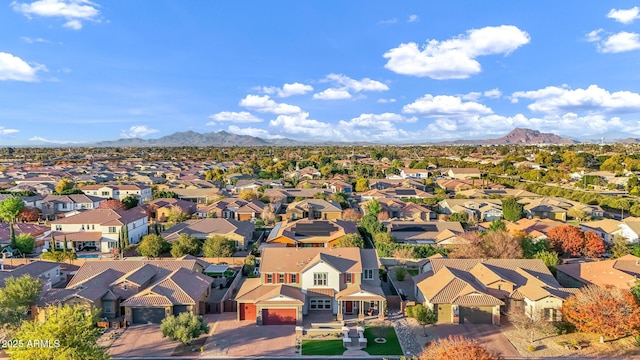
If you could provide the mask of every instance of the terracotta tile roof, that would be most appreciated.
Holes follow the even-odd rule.
[[[204,218],[206,219],[189,220],[179,223],[162,233],[163,237],[169,241],[175,240],[182,234],[187,234],[202,239],[215,235],[222,235],[234,233],[243,237],[249,240],[251,239],[255,228],[254,224],[244,221],[237,221],[232,219],[212,218]]]
[[[166,297],[161,295],[151,294],[147,294],[143,296],[132,297],[128,299],[121,303],[121,306],[138,307],[157,306],[155,307],[162,306],[170,306],[174,304]]]
[[[256,303],[270,299],[278,298],[282,295],[293,300],[285,299],[281,301],[269,301],[270,304],[274,303],[283,302],[289,303],[293,302],[297,304],[303,304],[305,300],[305,296],[299,288],[281,284],[268,284],[262,285],[259,278],[255,278],[251,279],[245,279],[238,292],[238,294],[235,299],[238,302]]]
[[[146,217],[148,215],[136,208],[128,210],[100,209],[92,209],[81,212],[75,215],[52,221],[51,224],[90,224],[113,225],[119,225],[121,226]]]
[[[504,302],[490,295],[474,293],[475,294],[469,294],[458,297],[451,303],[462,306],[477,306],[504,305]]]
[[[578,263],[558,265],[555,269],[585,284],[593,284],[601,286],[612,285],[619,288],[628,289],[635,285],[638,276],[640,276],[640,258],[630,255],[615,259],[593,262]]]
[[[384,300],[385,296],[380,286],[377,286],[365,283],[361,283],[363,284],[349,286],[336,294],[335,299],[339,300],[347,297],[360,299],[363,300]]]
[[[155,266],[156,270],[160,276],[165,276],[177,269],[183,267],[194,271],[196,262],[192,260],[153,260],[149,261],[131,260],[109,260],[93,261],[89,260],[83,264],[67,286],[67,288],[72,288],[83,283],[97,274],[110,270],[114,271],[118,275],[112,281],[146,264],[150,264]]]
[[[261,272],[266,273],[276,273],[280,272],[295,273],[301,272],[313,262],[317,262],[321,260],[326,262],[341,272],[362,273],[363,264],[377,269],[378,259],[374,249],[344,248],[297,248],[293,247],[275,248],[268,247],[263,249],[261,264]]]
[[[602,219],[604,220],[585,222],[580,224],[581,227],[610,234],[616,231],[620,230],[619,225],[623,224],[623,222],[617,220],[611,219]]]
[[[54,240],[63,242],[66,236],[67,241],[74,242],[96,241],[97,242],[102,240],[102,232],[88,231],[70,232],[54,231],[53,234]],[[43,238],[47,240],[51,238],[51,234],[50,236]]]
[[[270,242],[279,237],[286,237],[296,242],[303,243],[327,243],[337,239],[346,234],[359,234],[356,223],[354,222],[339,220],[316,220],[303,219],[295,221],[284,221],[276,224],[271,232],[266,241]],[[315,231],[313,235],[306,234],[309,227],[313,227]]]
[[[325,296],[334,297],[335,291],[333,288],[308,288],[306,294],[307,296],[312,297]]]

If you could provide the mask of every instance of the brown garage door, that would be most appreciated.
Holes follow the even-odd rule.
[[[247,303],[241,303],[239,304],[240,310],[240,320],[256,320],[256,308],[255,304]]]
[[[262,312],[263,325],[296,325],[296,309],[263,309]]]
[[[492,307],[459,307],[461,323],[490,324],[492,323]]]

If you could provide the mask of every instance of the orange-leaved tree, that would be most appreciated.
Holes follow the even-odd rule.
[[[418,358],[421,360],[457,360],[461,359],[470,360],[498,360],[503,358],[499,354],[488,350],[481,346],[477,341],[457,335],[455,336],[450,336],[445,339],[439,339],[433,342],[425,348]]]
[[[126,210],[126,206],[119,200],[115,199],[110,199],[100,203],[99,208],[102,209],[125,210]]]
[[[591,257],[597,257],[601,255],[605,252],[605,244],[603,239],[594,232],[590,231],[584,232],[575,226],[569,225],[563,225],[550,230],[548,234],[548,238],[551,244],[558,253],[563,254],[563,253],[575,256],[581,255]]]
[[[564,302],[562,311],[565,319],[577,327],[578,331],[597,334],[601,336],[600,341],[603,342],[605,337],[616,339],[625,336],[639,333],[640,325],[640,305],[637,299],[629,290],[616,288],[612,286],[603,286],[590,285],[582,288]]]
[[[603,238],[598,235],[592,231],[586,231],[584,234],[585,242],[584,244],[583,255],[590,257],[598,257],[605,253],[606,250],[605,245]]]

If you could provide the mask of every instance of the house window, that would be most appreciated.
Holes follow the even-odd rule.
[[[94,230],[95,230],[95,225],[91,225],[91,229]]]
[[[314,273],[314,286],[327,286],[328,280],[328,273]]]
[[[122,286],[123,290],[127,290],[128,289],[128,285],[127,284],[123,284],[123,288]]]
[[[352,273],[347,273],[346,276],[346,283],[351,283],[353,282],[352,277]]]
[[[107,313],[112,313],[112,302],[110,301],[106,301],[103,303],[104,307],[104,312]]]
[[[293,283],[297,283],[297,274],[293,273],[295,274],[291,274],[291,282]]]
[[[372,280],[374,278],[373,275],[373,269],[365,269],[363,273],[363,279],[366,280]]]
[[[62,230],[62,226],[60,225],[56,225],[55,228],[56,231],[60,231]]]
[[[267,274],[266,278],[266,282],[268,283],[272,283],[273,281],[272,274]]]
[[[108,196],[109,194],[109,192],[105,191],[103,191],[102,194],[102,196]]]
[[[108,227],[108,232],[111,233],[116,233],[117,231],[116,232],[116,227],[114,226],[110,227]]]
[[[279,283],[284,283],[285,281],[285,275],[284,273],[280,273],[279,276]]]
[[[330,310],[332,309],[331,302],[332,304],[332,299],[311,299],[310,302],[310,310]]]

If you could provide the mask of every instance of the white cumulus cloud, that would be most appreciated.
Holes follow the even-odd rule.
[[[97,17],[100,13],[98,9],[99,5],[88,0],[38,0],[30,3],[26,2],[24,3],[16,1],[12,2],[11,6],[15,11],[23,14],[29,18],[36,16],[45,17],[56,17],[65,19],[67,21],[62,25],[70,29],[79,30],[83,26],[82,21],[98,21]]]
[[[20,131],[17,129],[13,129],[7,128],[0,126],[0,135],[7,135],[15,133],[17,133]]]
[[[611,9],[607,15],[607,17],[613,19],[618,22],[625,24],[631,24],[635,20],[640,18],[640,9],[638,6],[628,9]]]
[[[600,28],[601,29],[597,29],[590,32],[586,35],[586,41],[591,42],[597,42],[601,40],[601,34],[604,30]]]
[[[389,90],[389,87],[385,84],[379,81],[368,78],[364,78],[360,80],[353,79],[342,74],[335,74],[333,73],[326,76],[321,82],[330,82],[333,86],[321,92],[314,94],[313,99],[328,100],[347,99],[352,98],[352,93],[371,92],[380,92]]]
[[[411,23],[414,22],[418,21],[419,19],[418,15],[414,14],[413,14],[408,17],[407,22]]]
[[[380,98],[375,102],[383,104],[390,103],[395,103],[397,100],[394,98]]]
[[[482,56],[498,54],[507,54],[530,42],[530,37],[528,33],[512,25],[502,25],[500,26],[469,30],[466,34],[444,41],[430,40],[425,46],[421,46],[414,42],[404,43],[395,48],[391,49],[382,56],[388,60],[385,67],[395,73],[437,79],[462,79],[481,72],[481,65],[475,58]]]
[[[258,95],[248,95],[240,101],[239,105],[259,112],[266,113],[270,113],[279,115],[288,114],[294,114],[299,113],[302,111],[300,107],[284,103],[278,103],[273,100],[267,95],[262,96]]]
[[[622,31],[622,32],[617,33],[610,36],[598,43],[598,51],[605,53],[617,53],[635,50],[640,49],[640,34]]]
[[[542,89],[531,91],[520,91],[512,94],[512,99],[528,99],[534,101],[527,107],[532,111],[552,114],[581,111],[616,113],[631,113],[640,112],[640,94],[628,91],[610,92],[595,85],[591,85],[585,89],[579,88],[574,90],[566,87],[562,87],[550,86]]]
[[[441,95],[434,96],[430,94],[427,94],[412,103],[408,104],[403,107],[402,112],[411,114],[415,114],[427,117],[448,117],[465,116],[485,114],[491,114],[492,110],[484,105],[473,101],[463,102],[461,97],[457,96]]]
[[[34,136],[30,138],[29,137],[29,141],[33,141],[49,143],[54,144],[79,144],[82,142],[75,141],[59,140],[55,140],[49,139],[39,136]]]
[[[281,98],[284,98],[296,95],[303,95],[313,91],[313,86],[295,82],[290,84],[288,83],[284,84],[282,88],[276,87],[265,87],[259,88],[266,94],[275,95]]]
[[[234,112],[224,111],[208,116],[215,121],[209,122],[206,125],[210,126],[215,125],[219,122],[249,123],[256,123],[264,120],[248,112]]]
[[[345,137],[344,133],[333,124],[332,124],[309,118],[309,113],[305,112],[288,115],[280,115],[276,117],[276,119],[271,120],[269,126],[277,129],[279,134],[308,139],[330,139],[340,141],[344,141]]]
[[[160,130],[150,128],[145,125],[134,125],[128,129],[122,130],[120,136],[124,138],[140,138],[157,132]]]
[[[251,127],[243,128],[234,125],[230,125],[227,130],[228,132],[240,135],[247,135],[261,138],[265,139],[269,139],[282,138],[282,135],[275,135],[264,129]]]
[[[0,52],[0,81],[6,80],[25,81],[30,82],[37,81],[37,71],[46,71],[46,66],[38,64],[31,65],[20,58],[11,54],[3,52]]]
[[[341,89],[329,88],[313,95],[313,99],[324,100],[334,100],[349,99],[353,97],[347,90]]]

